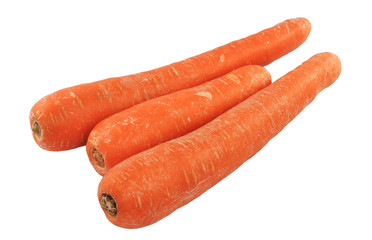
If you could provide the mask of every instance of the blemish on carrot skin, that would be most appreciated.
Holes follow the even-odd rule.
[[[71,91],[70,93],[70,97],[71,96],[76,99],[76,100],[81,108],[83,108],[84,107],[82,101],[75,93]]]
[[[189,184],[190,186],[190,181],[186,172],[185,173],[185,169],[183,172],[184,174],[185,180],[188,186]]]
[[[157,89],[161,89],[161,87],[159,83],[156,78],[153,78],[154,80],[155,85]]]
[[[242,132],[243,133],[244,133],[244,129],[238,124],[237,126],[238,130]]]
[[[219,81],[225,84],[226,85],[230,85],[224,80],[222,79],[224,78],[219,78]],[[216,88],[216,89],[220,90],[217,88]]]
[[[181,118],[181,119],[184,126],[187,126],[187,123],[186,123],[184,118],[183,117],[182,115]]]
[[[192,170],[192,175],[195,183],[196,185],[198,181],[197,176],[193,169]]]
[[[149,100],[150,99],[146,90],[147,89],[143,89],[144,95],[146,100]]]
[[[214,154],[218,160],[220,157],[217,151],[214,151]]]
[[[178,144],[184,147],[185,148],[189,148],[189,146],[184,143],[180,141],[175,140],[177,144]]]
[[[80,98],[77,98],[78,103],[81,108],[84,108],[82,101]]]
[[[214,165],[212,161],[210,161],[210,162],[212,169],[212,170],[214,173],[215,169]]]
[[[54,116],[51,112],[50,115],[50,119],[52,120],[53,124],[56,124],[56,122],[54,118]]]
[[[120,177],[124,180],[126,181],[127,179],[125,176],[121,175]]]
[[[112,102],[112,98],[110,94],[105,87],[104,90],[103,88],[106,98],[108,98],[110,102]]]
[[[175,152],[176,151],[172,148],[170,147],[166,148],[171,152]]]
[[[141,199],[138,195],[137,198],[137,200],[140,208],[142,208],[142,204]]]
[[[81,144],[85,144],[85,136],[83,133],[80,140],[81,142]]]
[[[97,91],[97,96],[100,101],[102,101],[102,97],[100,93],[98,92]]]
[[[240,77],[235,76],[237,75],[231,74],[227,74],[226,77],[234,82],[238,84],[242,83],[241,82],[239,78]]]
[[[60,117],[63,121],[64,119],[64,117],[62,112],[59,112]]]
[[[220,62],[223,63],[225,59],[225,57],[223,53],[220,57]]]
[[[154,206],[153,205],[152,199],[150,195],[149,199],[150,207]]]
[[[288,24],[288,22],[285,26],[288,34],[289,32],[290,34],[290,30]]]
[[[179,127],[176,121],[175,124],[175,125],[177,132],[181,132],[180,131]]]
[[[170,198],[171,197],[168,187],[166,187],[167,196]]]
[[[204,163],[203,162],[201,163],[203,171],[206,172],[206,168]]]
[[[181,78],[176,70],[172,65],[171,68],[173,72],[174,72],[179,79],[180,81],[181,79]]]
[[[121,82],[117,82],[117,84],[116,84],[120,91],[123,92],[123,88],[121,84],[119,83]]]
[[[137,207],[138,209],[138,204],[136,199],[135,199],[133,195],[134,200],[133,198],[136,209]]]
[[[159,159],[153,156],[149,156],[152,161],[159,162]]]
[[[194,95],[196,95],[208,98],[210,100],[212,100],[212,94],[210,92],[206,91],[202,91],[198,92]]]
[[[163,136],[160,130],[158,130],[157,134],[159,139],[163,140],[161,139],[163,139]]]

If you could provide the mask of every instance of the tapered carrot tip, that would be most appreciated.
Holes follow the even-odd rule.
[[[311,30],[311,24],[309,20],[303,17],[299,17],[299,18],[294,19],[300,22],[301,22],[303,27],[302,26],[303,32],[304,30],[306,34],[303,34],[308,36]]]
[[[324,78],[326,78],[333,79],[325,86],[327,87],[334,83],[339,76],[341,72],[341,68],[342,68],[341,62],[338,56],[332,53],[328,52],[324,52],[316,55],[314,55],[319,57],[320,58],[316,61],[327,61],[323,64],[329,64],[329,68],[334,70],[332,71],[331,71],[327,74],[332,74],[332,75]]]

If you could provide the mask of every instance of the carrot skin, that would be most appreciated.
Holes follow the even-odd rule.
[[[90,161],[97,172],[103,176],[108,170],[120,162],[131,156],[161,143],[183,135],[200,127],[248,97],[271,83],[271,78],[269,72],[261,66],[253,65],[248,65],[235,70],[219,78],[207,82],[201,85],[195,87],[182,90],[143,102],[105,119],[95,126],[91,132],[88,139],[86,149]]]
[[[135,155],[120,163],[108,171],[102,179],[98,189],[98,197],[103,208],[111,209],[110,215],[105,209],[106,217],[115,225],[127,228],[138,228],[153,224],[199,196],[232,172],[256,153],[264,146],[313,100],[318,93],[333,83],[339,76],[341,69],[341,63],[336,55],[329,53],[321,53],[314,56],[270,85],[236,106],[227,111],[209,123],[186,135],[161,144]],[[103,195],[109,196],[114,204],[108,207],[107,203],[101,199]]]
[[[30,125],[33,131],[33,136],[36,142],[41,148],[52,151],[66,150],[85,145],[89,134],[93,127],[102,120],[114,114],[144,101],[176,91],[192,87],[223,75],[235,69],[245,65],[266,65],[297,48],[306,40],[311,28],[309,21],[305,17],[287,20],[272,27],[250,36],[233,42],[185,60],[149,71],[122,77],[113,78],[66,88],[46,96],[37,102],[30,111]]]

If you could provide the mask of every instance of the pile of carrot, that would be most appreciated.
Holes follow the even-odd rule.
[[[94,169],[103,176],[98,188],[98,200],[107,218],[115,225],[126,228],[138,228],[153,224],[199,196],[231,173],[261,149],[309,104],[319,92],[331,85],[338,77],[341,71],[341,63],[337,56],[328,52],[316,54],[293,70],[272,83],[270,75],[264,66],[294,50],[306,40],[311,30],[310,22],[305,17],[287,20],[255,34],[182,61],[149,71],[122,77],[117,77],[71,87],[60,90],[44,97],[33,106],[30,113],[30,124],[35,141],[41,148],[52,151],[68,150],[86,145],[87,155]]]

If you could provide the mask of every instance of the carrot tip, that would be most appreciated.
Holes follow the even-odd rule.
[[[95,162],[99,167],[103,168],[105,167],[105,163],[104,158],[100,152],[95,148],[92,148],[92,157]]]
[[[117,209],[116,202],[113,197],[109,195],[104,193],[101,198],[100,203],[101,207],[110,215],[112,216],[116,216],[117,212]]]
[[[39,139],[41,136],[41,129],[38,123],[34,118],[32,121],[32,131]]]

